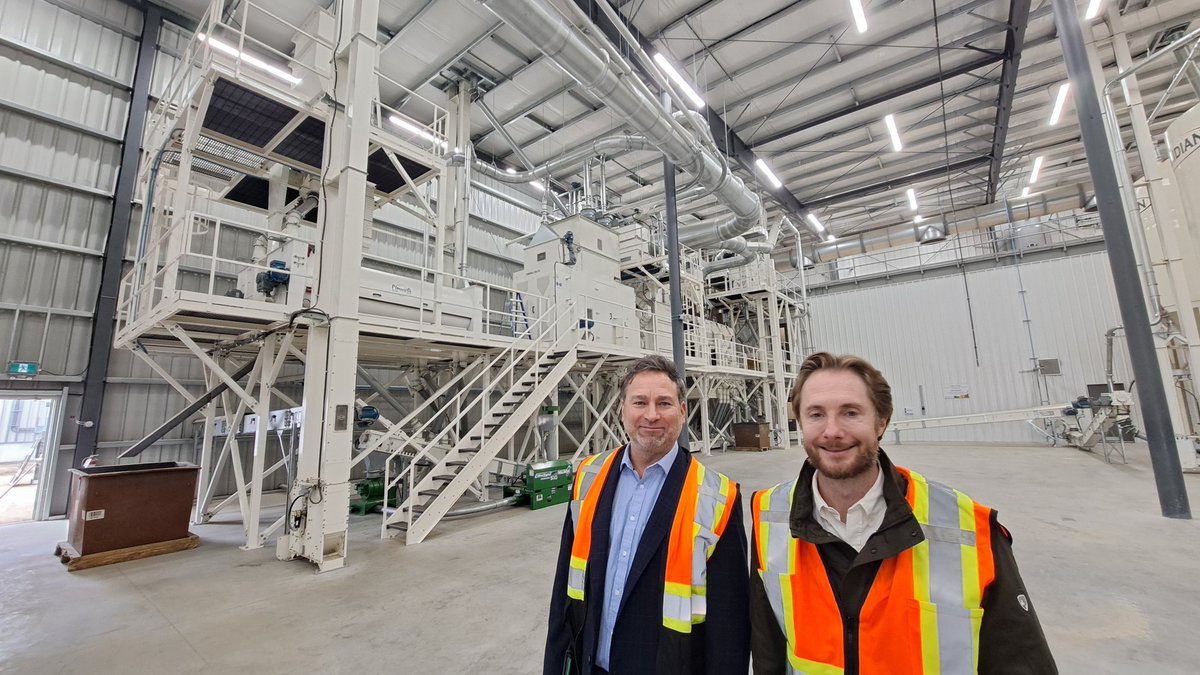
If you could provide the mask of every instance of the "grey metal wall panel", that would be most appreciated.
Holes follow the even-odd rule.
[[[9,104],[36,110],[69,122],[73,122],[113,137],[119,137],[123,131],[124,122],[128,112],[128,92],[71,70],[4,45],[0,45],[0,80],[9,84],[0,92],[0,105]]]
[[[118,144],[11,111],[0,111],[0,155],[5,167],[70,186],[80,186],[111,194],[115,184],[120,148]]]
[[[53,55],[66,61],[96,70],[125,83],[131,82],[137,53],[137,42],[122,34],[56,5],[40,0],[0,0],[0,34],[22,44]]]
[[[951,276],[828,294],[811,298],[813,339],[815,349],[862,355],[881,369],[893,387],[896,420],[920,417],[923,392],[926,418],[1038,406],[1047,398],[1051,403],[1064,403],[1086,392],[1086,384],[1104,382],[1104,331],[1119,323],[1112,281],[1103,252],[974,272],[963,276]],[[1042,438],[1024,422],[904,432],[905,441],[1036,442]],[[1042,377],[1041,391],[1030,360],[1035,353],[1038,358],[1060,358],[1063,375]],[[1117,346],[1117,380],[1128,381],[1129,365],[1123,344]],[[970,398],[950,398],[953,385],[965,386]],[[1027,332],[1021,296],[1028,305],[1029,323]]]
[[[81,248],[99,253],[104,245],[105,234],[111,215],[111,200],[45,183],[20,180],[12,176],[0,175],[0,235],[9,234],[24,239]]]

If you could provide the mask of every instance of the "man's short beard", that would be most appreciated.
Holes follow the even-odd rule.
[[[826,465],[818,450],[812,447],[806,442],[804,446],[809,460],[820,473],[829,479],[842,480],[855,478],[867,472],[877,463],[879,452],[879,445],[875,442],[869,449],[862,445],[855,451],[855,461],[849,465],[835,469]]]

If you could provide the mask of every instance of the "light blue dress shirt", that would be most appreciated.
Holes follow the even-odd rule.
[[[596,664],[608,671],[613,632],[633,559],[653,509],[678,452],[678,443],[661,460],[647,468],[643,477],[639,478],[630,460],[628,450],[623,454],[610,525],[610,544],[608,562],[605,575],[605,589]]]

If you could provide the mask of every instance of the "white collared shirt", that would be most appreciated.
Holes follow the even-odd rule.
[[[814,503],[814,511],[817,516],[817,520],[825,530],[851,546],[857,551],[861,551],[869,537],[876,532],[882,523],[886,509],[886,503],[883,496],[883,472],[881,468],[873,485],[862,498],[848,509],[845,523],[843,523],[837,510],[828,505],[820,493],[817,481],[817,473],[814,473],[812,488]]]

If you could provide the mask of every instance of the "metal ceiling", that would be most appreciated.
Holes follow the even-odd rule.
[[[1055,127],[1047,123],[1058,87],[1067,78],[1048,0],[865,0],[867,32],[857,31],[848,0],[610,0],[637,42],[668,57],[704,97],[711,127],[731,132],[717,139],[745,181],[763,192],[769,215],[813,211],[835,235],[859,233],[1004,199],[1016,199],[1028,184],[1031,159],[1045,156],[1035,192],[1089,181],[1072,104]],[[460,77],[477,78],[484,101],[535,165],[553,160],[597,139],[630,130],[625,119],[578,85],[519,34],[475,0],[380,0],[380,69],[386,76],[437,102]],[[1195,20],[1200,11],[1195,0],[1103,0],[1121,19],[1135,63],[1162,31]],[[609,187],[630,203],[660,190],[662,162],[656,153],[631,152],[609,161]],[[470,129],[480,155],[522,169],[505,137],[477,109]],[[1106,81],[1118,72],[1104,13],[1090,24]],[[1166,59],[1141,78],[1142,95],[1151,108],[1168,85],[1175,64]],[[718,221],[729,213],[712,198],[680,204],[681,222]],[[318,3],[293,0],[255,0],[255,4],[299,25]],[[1152,125],[1156,134],[1196,100],[1193,90],[1180,85]],[[558,8],[598,18],[593,34],[617,33],[602,22],[596,0],[552,0]],[[421,102],[381,83],[382,101],[421,119]],[[762,157],[784,182],[776,191],[748,163]],[[208,4],[202,0],[175,0],[167,4],[198,18]],[[895,152],[883,120],[894,114],[904,149]],[[282,50],[290,50],[290,36],[267,32],[256,36]],[[554,177],[561,186],[582,179],[569,170]],[[920,207],[914,214],[905,195],[914,188]],[[616,46],[627,54],[632,47],[622,40]],[[237,12],[239,0],[225,4]]]

